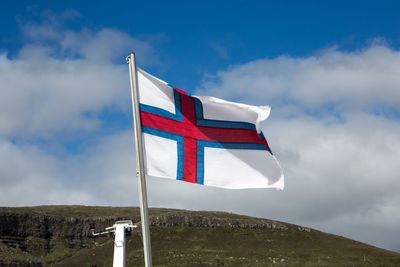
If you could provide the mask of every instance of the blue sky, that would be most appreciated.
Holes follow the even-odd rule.
[[[400,185],[398,181],[400,150],[400,89],[400,22],[398,1],[116,1],[110,2],[54,1],[3,1],[0,13],[0,151],[0,206],[20,206],[46,204],[137,205],[129,79],[125,56],[132,50],[136,51],[140,67],[178,87],[199,95],[210,95],[245,103],[272,106],[271,116],[261,127],[284,170],[286,187],[283,192],[271,190],[226,190],[196,186],[150,177],[148,181],[150,206],[202,210],[221,210],[291,222],[342,235],[392,250],[400,251],[400,242],[395,234],[400,224]]]
[[[78,11],[82,17],[69,22],[66,26],[73,28],[89,27],[95,30],[103,27],[115,28],[133,35],[148,39],[159,49],[160,57],[165,60],[164,75],[185,87],[193,88],[197,86],[203,74],[234,64],[239,64],[259,58],[274,57],[284,54],[292,56],[306,56],[320,49],[332,46],[338,46],[342,49],[358,49],[365,46],[374,38],[384,38],[391,46],[398,47],[400,33],[398,12],[400,5],[397,1],[337,1],[328,3],[323,1],[233,1],[164,1],[117,1],[112,3],[99,1],[94,5],[90,2],[74,1],[6,1],[0,12],[0,19],[2,27],[1,46],[12,52],[24,43],[17,20],[41,20],[39,14],[47,9],[59,14],[69,9]]]

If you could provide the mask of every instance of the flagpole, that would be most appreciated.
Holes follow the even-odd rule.
[[[144,255],[145,267],[152,267],[151,247],[150,238],[150,234],[148,212],[147,195],[145,175],[144,161],[143,144],[143,139],[141,125],[139,105],[139,99],[138,82],[136,64],[135,55],[132,51],[127,58],[127,62],[129,65],[131,92],[132,105],[133,111],[134,127],[134,131],[136,139],[135,145],[136,151],[136,173],[138,180],[138,188],[140,207],[141,220],[143,241]]]

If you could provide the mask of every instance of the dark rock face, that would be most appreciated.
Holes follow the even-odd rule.
[[[46,215],[39,215],[24,213],[18,213],[0,212],[0,238],[4,239],[8,238],[13,239],[18,243],[22,244],[27,237],[37,237],[49,241],[49,248],[51,248],[51,239],[67,239],[72,247],[84,247],[86,238],[90,237],[90,224],[94,223],[97,229],[101,230],[112,225],[115,221],[127,219],[131,219],[134,222],[139,222],[140,218],[138,216],[124,217],[113,216],[109,217],[66,217]],[[287,230],[288,226],[282,223],[264,219],[246,218],[225,218],[220,216],[200,215],[193,215],[182,213],[177,214],[159,215],[150,215],[150,223],[152,227],[208,227],[212,228],[217,227],[240,228],[281,230]]]
[[[17,247],[23,250],[30,250],[27,247],[29,242],[28,238],[34,237],[46,240],[45,250],[50,251],[54,245],[53,241],[62,239],[67,241],[70,248],[81,248],[86,246],[87,239],[90,235],[89,224],[94,222],[99,230],[112,225],[116,220],[120,220],[125,218],[114,217],[106,218],[87,218],[67,217],[40,215],[0,212],[0,239],[9,246]]]
[[[213,228],[218,227],[239,228],[260,229],[283,230],[283,231],[288,229],[287,225],[277,222],[269,220],[263,219],[245,218],[247,219],[234,218],[236,219],[219,217],[195,215],[175,214],[176,215],[156,216],[150,216],[151,226],[160,227],[206,227]]]
[[[21,261],[11,260],[13,261],[8,261],[0,260],[0,267],[18,267],[22,266],[27,267],[42,267],[43,265],[42,263],[36,262],[25,262],[21,263]]]
[[[90,242],[94,242],[91,236],[90,224],[95,224],[97,232],[103,230],[107,227],[112,226],[116,221],[130,219],[135,223],[140,221],[138,209],[134,209],[123,212],[120,214],[132,214],[127,216],[112,216],[105,214],[105,216],[99,216],[102,212],[98,215],[74,214],[69,214],[60,208],[60,212],[51,213],[22,211],[9,208],[0,209],[0,255],[9,253],[8,259],[0,259],[0,266],[41,266],[40,260],[36,262],[36,259],[51,252],[57,245],[57,243],[62,242],[64,247],[71,249],[79,249],[87,247]],[[155,209],[150,211],[150,219],[151,227],[189,227],[212,228],[218,227],[229,228],[266,229],[273,231],[277,230],[282,231],[288,230],[288,225],[286,224],[269,220],[253,218],[225,213],[201,212]],[[28,254],[27,258],[19,261],[13,259],[13,250]]]

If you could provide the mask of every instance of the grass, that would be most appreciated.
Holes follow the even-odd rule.
[[[333,266],[346,267],[400,267],[400,254],[371,246],[339,236],[329,234],[314,230],[306,230],[296,225],[253,218],[229,213],[207,212],[199,212],[165,209],[153,209],[149,212],[152,218],[161,217],[173,218],[174,223],[169,226],[151,226],[151,235],[154,266],[165,267],[188,266],[192,267],[203,266],[248,266],[255,267],[276,266],[295,267],[299,266],[314,267],[329,267]],[[90,238],[83,236],[81,241],[84,246],[78,247],[71,247],[71,236],[79,234],[70,229],[68,222],[77,222],[73,226],[98,220],[106,224],[117,218],[139,218],[139,210],[134,208],[93,207],[73,206],[43,206],[30,208],[0,208],[0,214],[32,214],[36,216],[45,216],[61,218],[66,224],[63,229],[63,237],[52,237],[48,240],[30,236],[26,237],[27,251],[11,247],[0,242],[0,259],[8,259],[14,255],[15,259],[23,261],[40,261],[46,266],[90,266],[95,264],[99,267],[104,266],[112,266],[113,244],[113,237]],[[144,266],[142,242],[139,232],[135,232],[127,238],[127,266]],[[188,226],[183,223],[175,223],[181,216],[187,216],[196,220],[210,219],[218,222],[221,226],[206,227]],[[255,223],[267,222],[274,223],[282,227],[271,228],[230,227],[238,223],[250,222]],[[50,242],[51,248],[46,251],[45,245]]]

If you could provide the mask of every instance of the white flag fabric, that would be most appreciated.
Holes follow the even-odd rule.
[[[212,97],[202,96],[192,96],[180,89],[174,87],[138,68],[138,81],[139,89],[141,121],[144,138],[146,174],[151,176],[175,179],[198,184],[232,189],[253,188],[271,188],[284,189],[284,178],[282,170],[260,129],[260,123],[268,117],[270,112],[270,106],[254,106],[231,102]]]

